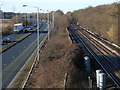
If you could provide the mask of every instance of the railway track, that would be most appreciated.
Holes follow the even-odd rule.
[[[89,34],[84,32],[84,31],[79,32],[81,31],[77,31],[80,33],[84,36],[90,41],[91,41],[91,43],[95,45],[103,54],[106,59],[113,64],[116,68],[120,69],[120,60],[119,62],[120,58],[120,55],[113,52],[105,46],[99,42],[93,37],[89,36]]]
[[[118,56],[111,51],[106,49],[108,48],[104,47],[102,46],[104,45],[102,45],[98,42],[94,40],[94,39],[84,32],[81,31],[81,32],[77,30],[74,30],[74,28],[71,28],[71,33],[74,34],[75,38],[76,36],[79,41],[80,42],[85,46],[88,51],[95,59],[100,65],[103,69],[111,78],[113,80],[117,87],[120,87],[120,72],[118,67],[116,67],[112,62],[111,63],[109,59],[111,58],[107,57],[108,53],[111,57],[111,55],[114,56]],[[106,54],[103,53],[107,52],[106,53]]]
[[[84,30],[85,32],[90,34],[91,35],[105,44],[114,50],[116,50],[120,55],[120,49],[112,45],[103,39],[99,37],[95,34],[88,30]]]

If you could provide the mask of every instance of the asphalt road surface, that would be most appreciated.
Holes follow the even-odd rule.
[[[26,34],[27,33],[22,32],[18,34],[16,33],[11,34],[4,37],[2,38],[10,38],[10,41],[13,42],[17,40],[19,38]],[[35,22],[34,20],[30,26],[35,28],[32,29],[37,28],[35,27],[34,26]],[[2,43],[2,47],[3,47],[9,44],[7,43]],[[0,39],[2,39],[1,37]]]
[[[36,48],[37,46],[37,42],[36,37],[37,39],[37,33],[35,32],[33,33],[25,39],[15,45],[9,49],[2,53],[2,87],[5,88],[7,87],[12,80],[22,67],[31,55]],[[47,24],[46,22],[42,22],[43,24],[41,28],[39,29],[42,30],[47,30],[46,27],[47,29]],[[42,41],[46,34],[40,34],[40,42]]]

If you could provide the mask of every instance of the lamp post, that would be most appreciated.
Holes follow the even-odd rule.
[[[42,22],[42,15],[40,15],[40,19]],[[41,11],[43,10],[41,9],[40,9]]]
[[[48,41],[50,37],[49,36],[50,32],[49,31],[50,30],[49,23],[50,23],[49,20],[49,11],[47,9],[48,15],[47,14],[48,17]]]
[[[54,11],[52,13],[52,25],[54,29],[54,22],[55,18],[54,20],[55,16]]]
[[[13,10],[15,14],[16,20],[15,18],[16,22],[17,24],[18,22],[18,21],[17,17],[18,19],[16,9],[13,5]]]
[[[49,25],[52,21],[52,28],[54,28],[54,10],[52,13],[52,18],[51,16],[52,20],[50,20],[50,13],[48,9],[47,11],[48,23],[48,41],[50,38],[50,25]],[[51,21],[51,22],[50,23],[50,21]]]
[[[43,10],[44,18],[45,21],[45,10]]]
[[[38,44],[37,51],[38,56],[37,60],[39,61],[39,56],[40,58],[39,53],[40,49],[39,48],[39,7],[30,6],[26,5],[23,5],[23,7],[30,7],[37,8],[37,46]]]
[[[1,17],[1,22],[0,20],[1,24],[1,28],[2,32],[4,28],[3,23],[4,25],[4,11],[3,13],[2,8],[3,4],[0,4]],[[2,36],[2,35],[1,34],[1,36]]]
[[[45,19],[45,10],[41,9],[39,10],[43,11],[42,19],[46,20]]]
[[[0,54],[0,90],[2,90],[2,54]],[[1,5],[3,4],[0,4],[0,29],[3,30],[3,19],[4,15],[3,17],[4,13],[1,8],[2,6]],[[1,43],[0,48],[2,51],[2,40],[0,40],[0,45]],[[0,37],[2,37],[2,33],[0,33]]]

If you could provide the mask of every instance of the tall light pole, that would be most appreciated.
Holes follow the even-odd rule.
[[[45,19],[45,10],[41,9],[39,10],[43,11],[43,15],[42,18]]]
[[[43,10],[44,16],[44,21],[45,19],[45,10]]]
[[[49,17],[49,11],[47,9],[48,15],[47,14],[48,18],[48,41],[50,37],[50,36],[49,33],[50,35],[50,31],[49,22],[50,24]]]
[[[42,15],[40,15],[40,19],[42,22]],[[41,11],[43,10],[41,9],[40,9]]]
[[[1,8],[3,4],[0,4],[0,10],[1,12]]]
[[[0,90],[2,90],[2,54],[0,54]],[[3,30],[3,18],[4,16],[3,17],[4,14],[2,10],[1,11],[2,4],[0,4],[0,29]],[[0,48],[1,50],[2,48],[2,40],[0,40],[0,45],[1,43]],[[0,39],[2,37],[2,33],[0,33]]]
[[[18,23],[17,14],[18,13],[14,11],[16,10],[15,6],[13,6],[13,10],[15,14],[16,18],[16,23]]]
[[[37,51],[38,56],[37,60],[39,61],[39,56],[40,58],[39,51],[40,51],[39,46],[39,7],[30,6],[26,5],[23,5],[23,7],[30,7],[37,8],[37,46],[38,44]]]
[[[4,26],[3,27],[4,22],[4,11],[3,13],[2,8],[3,4],[0,4],[1,17],[1,29],[3,32]],[[2,36],[2,35],[1,34],[1,36]]]
[[[54,10],[52,13],[52,25],[54,29],[54,19],[55,21],[54,17],[55,19]]]
[[[27,16],[25,12],[24,15],[25,27],[27,27]]]

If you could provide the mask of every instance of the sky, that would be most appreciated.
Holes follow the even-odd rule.
[[[0,6],[3,11],[16,12],[24,13],[25,12],[37,12],[37,9],[32,7],[24,7],[21,5],[25,5],[38,7],[43,10],[39,11],[42,12],[46,12],[47,10],[52,11],[61,10],[65,13],[69,11],[75,11],[73,10],[83,9],[89,6],[94,6],[106,4],[110,4],[114,2],[118,1],[120,0],[0,0]]]

